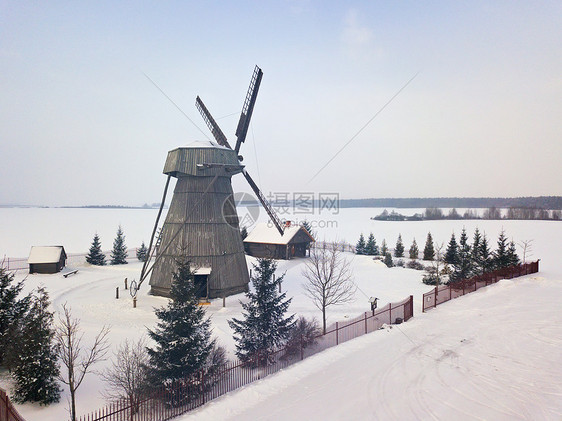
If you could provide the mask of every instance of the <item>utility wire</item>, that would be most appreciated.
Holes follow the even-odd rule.
[[[419,71],[401,87],[366,123],[336,152],[333,157],[328,160],[320,169],[307,183],[309,183],[315,179],[344,149],[374,120],[412,81],[416,78],[419,73]]]
[[[209,140],[211,140],[207,134],[182,110],[161,88],[149,77],[146,73],[142,72],[145,77],[167,98],[193,125]]]

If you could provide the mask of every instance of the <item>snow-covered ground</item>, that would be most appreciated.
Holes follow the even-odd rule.
[[[394,222],[372,221],[369,217],[379,214],[382,209],[341,209],[337,215],[311,215],[306,219],[316,221],[319,239],[339,239],[355,243],[360,233],[373,232],[379,245],[384,237],[392,247],[400,232],[407,250],[414,236],[422,249],[428,230],[437,242],[447,242],[452,231],[459,232],[465,225],[470,236],[475,226],[487,233],[493,246],[502,226],[515,241],[534,239],[533,258],[541,258],[541,270],[539,274],[500,283],[421,314],[421,294],[430,289],[421,283],[421,272],[398,268],[389,269],[368,257],[350,255],[358,288],[354,303],[328,310],[329,323],[355,316],[368,309],[368,295],[381,298],[380,306],[414,294],[415,318],[406,324],[360,338],[312,357],[269,378],[232,393],[197,411],[197,419],[417,419],[557,419],[562,413],[561,331],[562,267],[560,263],[562,223],[550,221],[462,221]],[[126,339],[140,338],[156,321],[152,308],[166,304],[166,299],[147,295],[148,285],[143,286],[137,309],[132,309],[132,300],[123,289],[123,280],[139,278],[140,263],[113,267],[80,266],[77,274],[64,279],[61,275],[30,275],[26,281],[26,291],[42,284],[46,287],[57,311],[66,301],[81,320],[87,341],[105,324],[111,325],[110,339],[114,350]],[[69,253],[87,251],[96,230],[100,235],[104,249],[110,249],[118,224],[123,226],[128,247],[133,247],[148,239],[156,213],[152,210],[60,209],[0,209],[0,254],[12,257],[25,257],[32,245],[62,244]],[[279,261],[278,274],[286,272],[283,290],[293,299],[289,311],[311,317],[321,315],[301,290],[303,260]],[[222,309],[222,300],[215,300],[207,308],[213,322],[214,333],[222,344],[232,351],[234,344],[227,320],[240,315],[242,295],[227,298],[226,307]],[[105,404],[100,393],[105,386],[96,373],[88,375],[77,393],[78,414],[85,414]],[[65,389],[61,403],[45,408],[34,405],[19,405],[18,410],[29,420],[61,420],[67,418]],[[120,286],[121,299],[115,300],[115,288]],[[99,371],[110,363],[106,360],[95,368]],[[20,270],[15,278],[23,279],[27,274]],[[3,387],[9,384],[5,376],[0,382]],[[406,215],[416,210],[402,210]]]

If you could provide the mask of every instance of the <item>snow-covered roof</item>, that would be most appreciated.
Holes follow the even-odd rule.
[[[288,244],[294,236],[298,233],[301,228],[299,225],[293,225],[284,228],[284,233],[282,237],[273,224],[263,223],[259,223],[244,240],[243,242],[275,244]]]
[[[223,146],[222,146],[215,142],[207,140],[203,141],[194,141],[186,145],[185,148],[216,148],[229,149]]]
[[[32,246],[28,259],[28,264],[54,263],[59,261],[64,250],[63,246]]]

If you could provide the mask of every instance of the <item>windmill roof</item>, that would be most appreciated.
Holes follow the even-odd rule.
[[[216,148],[225,149],[229,150],[229,148],[222,146],[215,142],[207,140],[203,141],[194,141],[183,147],[188,148]]]
[[[302,228],[300,225],[293,225],[289,227],[285,227],[283,236],[281,236],[274,225],[260,222],[244,240],[245,243],[256,243],[279,244],[288,244],[293,238]],[[311,241],[315,241],[312,238]]]
[[[32,246],[28,259],[28,264],[53,263],[58,262],[61,257],[61,253],[65,253],[63,246]]]

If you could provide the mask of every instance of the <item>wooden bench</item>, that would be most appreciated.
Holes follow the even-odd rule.
[[[79,271],[76,269],[63,274],[63,277],[67,278],[69,276],[77,273]]]

